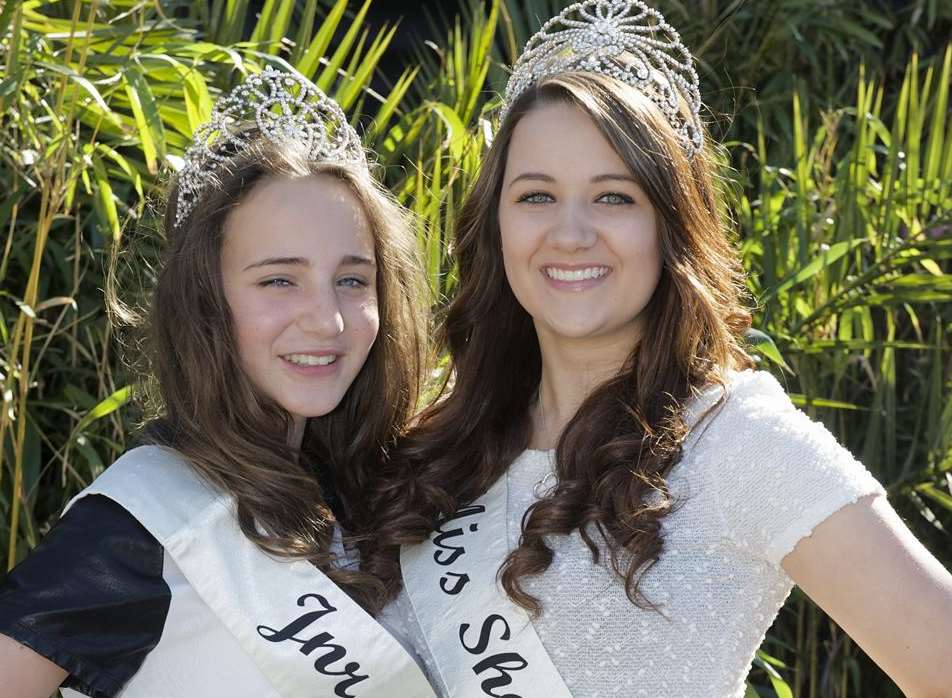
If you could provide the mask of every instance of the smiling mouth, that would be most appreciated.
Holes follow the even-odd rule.
[[[320,355],[302,354],[288,354],[281,357],[290,363],[301,366],[325,366],[334,363],[338,358],[336,354],[324,354]]]
[[[610,273],[611,268],[604,266],[591,266],[589,267],[574,269],[567,269],[555,267],[544,267],[542,271],[549,278],[553,280],[560,281],[573,282],[591,280],[601,278]]]

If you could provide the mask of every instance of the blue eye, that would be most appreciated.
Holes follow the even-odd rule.
[[[517,201],[519,203],[541,204],[550,202],[555,200],[552,196],[544,192],[529,192],[519,197]]]
[[[344,286],[350,288],[363,288],[368,286],[368,283],[362,279],[357,277],[344,277],[338,281],[338,285]]]
[[[287,279],[279,277],[265,280],[257,284],[262,287],[275,287],[282,288],[291,286],[292,282]]]
[[[630,196],[615,192],[608,192],[598,197],[597,202],[613,205],[629,204],[633,204],[634,200]]]

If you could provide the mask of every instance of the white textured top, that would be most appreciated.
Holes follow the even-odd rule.
[[[827,430],[794,407],[777,381],[769,373],[747,371],[731,375],[728,398],[690,431],[681,460],[668,475],[669,488],[680,504],[662,522],[664,549],[656,565],[644,576],[641,588],[649,599],[662,607],[662,613],[640,609],[630,602],[619,579],[603,564],[595,565],[578,533],[548,538],[556,556],[548,571],[525,581],[526,590],[542,601],[545,611],[533,625],[569,689],[578,697],[625,696],[659,698],[742,697],[752,658],[794,584],[779,565],[782,559],[821,522],[847,504],[869,494],[884,494],[883,488]],[[508,532],[510,549],[517,546],[522,516],[537,495],[538,485],[553,469],[553,452],[528,450],[508,468]],[[447,696],[404,591],[390,611],[405,619],[411,643],[423,659],[434,686]],[[689,406],[689,425],[717,400],[721,388],[709,390]]]

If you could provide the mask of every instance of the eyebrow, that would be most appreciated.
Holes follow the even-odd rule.
[[[636,179],[630,175],[619,173],[604,173],[591,178],[591,183],[599,183],[607,181],[625,181],[633,183],[637,185],[638,183]],[[519,175],[510,182],[509,187],[511,187],[521,180],[528,180],[550,182],[556,181],[552,176],[542,173],[532,172],[528,172]]]
[[[302,257],[268,257],[250,264],[245,267],[243,271],[266,266],[310,266],[310,261]],[[376,266],[375,262],[369,258],[357,255],[345,255],[341,260],[340,264],[346,266],[351,266],[360,265],[374,267]]]
[[[628,174],[610,173],[594,176],[591,181],[594,183],[598,183],[606,181],[620,180],[638,184],[637,180],[632,176]]]
[[[353,265],[376,267],[374,260],[362,256],[354,255],[346,255],[341,259],[341,264],[347,266],[355,266]]]
[[[554,178],[543,173],[528,172],[519,175],[510,182],[509,187],[510,188],[520,181],[525,180],[533,180],[549,182],[555,182]]]
[[[266,266],[274,266],[278,265],[287,266],[309,266],[309,261],[302,257],[268,257],[250,264],[243,269],[246,271],[255,268]]]

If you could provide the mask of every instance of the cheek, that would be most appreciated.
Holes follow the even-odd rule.
[[[638,259],[645,270],[646,274],[657,273],[661,269],[662,260],[659,240],[657,234],[644,236],[635,251],[636,259]]]
[[[653,216],[645,216],[643,220],[638,220],[635,225],[619,230],[614,239],[617,245],[616,251],[624,250],[624,254],[635,266],[640,268],[646,276],[652,277],[660,273],[662,262],[660,239]]]
[[[636,253],[635,269],[637,276],[635,282],[636,286],[631,294],[632,298],[638,298],[639,303],[647,304],[654,295],[660,282],[663,268],[663,260],[657,235],[644,239]]]
[[[653,235],[650,236],[646,242],[645,257],[649,262],[654,275],[655,286],[660,276],[663,265],[663,260],[661,248],[660,238],[656,230]]]
[[[348,312],[349,318],[348,324],[352,338],[361,345],[364,345],[368,353],[379,332],[380,321],[378,304],[375,297],[353,305]]]
[[[531,225],[520,225],[510,216],[508,220],[500,219],[500,239],[504,268],[511,287],[515,289],[524,283],[531,271],[531,259],[537,247],[534,233]]]
[[[257,355],[264,351],[269,352],[272,341],[279,332],[282,321],[281,315],[270,305],[266,307],[250,298],[239,293],[226,295],[231,313],[235,336],[240,356],[247,358]]]

